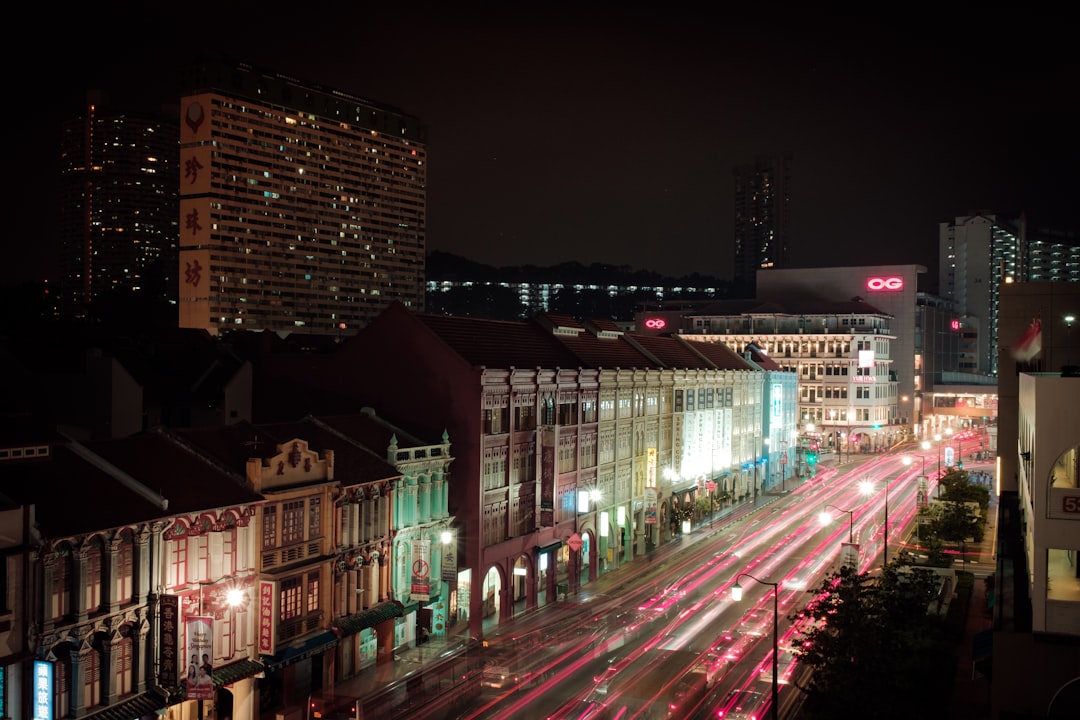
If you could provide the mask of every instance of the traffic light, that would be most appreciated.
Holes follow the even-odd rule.
[[[817,452],[810,452],[806,454],[806,462],[810,465],[815,465],[817,462]]]
[[[961,470],[963,469],[963,463],[962,459],[960,460],[958,460],[957,467],[960,471]]]

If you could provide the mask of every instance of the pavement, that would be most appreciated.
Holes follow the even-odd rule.
[[[963,640],[957,647],[956,675],[950,711],[944,717],[954,720],[986,720],[990,718],[989,679],[973,670],[973,645],[976,634],[991,628],[991,612],[986,606],[984,578],[995,570],[997,503],[992,497],[984,541],[967,545],[967,565],[956,565],[956,570],[966,570],[976,575],[974,590],[970,598]],[[380,663],[337,685],[338,693],[357,697],[367,697],[383,690],[389,685],[404,682],[466,650],[469,642],[467,622],[459,622],[443,636],[433,636],[420,645],[395,649],[394,660]],[[651,563],[710,536],[713,523],[718,531],[725,521],[776,500],[782,493],[763,493],[755,500],[728,506],[716,512],[713,522],[675,542],[666,543],[648,556],[642,556],[603,576],[582,591],[603,592],[603,585],[617,583],[619,572],[643,563]],[[535,613],[542,613],[548,608],[539,608],[526,613],[516,614],[511,622],[485,628],[485,636],[513,632],[514,623],[534,619]],[[828,471],[842,471],[844,466],[869,460],[874,456],[856,454],[850,457],[845,454],[843,466],[837,467],[831,458],[819,464],[818,477]],[[789,493],[806,480],[788,477],[786,488]]]

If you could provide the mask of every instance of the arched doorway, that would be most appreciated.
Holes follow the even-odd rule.
[[[482,623],[485,630],[490,627],[498,625],[499,621],[499,613],[502,597],[502,576],[497,566],[491,566],[485,575],[481,587],[481,603]]]

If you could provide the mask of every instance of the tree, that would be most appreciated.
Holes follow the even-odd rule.
[[[845,567],[825,580],[804,610],[791,618],[798,629],[792,651],[812,672],[800,689],[807,693],[802,717],[827,718],[858,716],[864,718],[898,718],[927,717],[935,713],[925,704],[936,695],[926,690],[940,686],[943,679],[937,676],[929,659],[940,652],[940,618],[927,612],[937,594],[938,582],[932,572],[893,561],[877,577]]]

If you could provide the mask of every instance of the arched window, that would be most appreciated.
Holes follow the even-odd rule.
[[[121,628],[122,639],[113,646],[113,650],[116,654],[116,661],[115,666],[117,674],[117,680],[116,691],[120,697],[131,695],[134,689],[133,654],[133,646],[130,634],[132,628],[128,625]]]
[[[55,656],[53,700],[54,710],[54,717],[60,718],[68,716],[71,705],[71,654],[72,650],[71,646],[65,644],[52,650]]]
[[[122,605],[130,603],[133,599],[134,555],[134,540],[132,531],[128,529],[121,532],[116,557],[117,566],[116,571],[115,599]]]
[[[83,659],[83,707],[88,708],[93,708],[101,704],[102,695],[101,656],[96,644],[88,651]]]
[[[87,612],[94,613],[100,610],[102,599],[102,575],[103,565],[102,560],[103,554],[101,537],[94,537],[88,541],[83,553],[86,571],[86,585],[85,602]]]
[[[50,593],[50,614],[52,619],[57,620],[64,618],[71,612],[72,590],[72,556],[71,547],[65,543],[56,547],[54,552]]]

